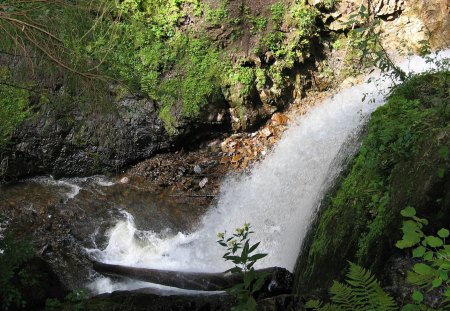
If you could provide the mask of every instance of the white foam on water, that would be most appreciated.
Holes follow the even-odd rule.
[[[251,238],[253,242],[261,241],[258,252],[268,252],[268,256],[259,262],[257,267],[278,266],[293,270],[305,234],[319,202],[329,182],[342,168],[343,159],[351,155],[358,147],[345,148],[349,141],[356,143],[359,133],[373,111],[385,101],[383,93],[378,90],[387,90],[393,83],[385,79],[375,83],[371,81],[342,90],[313,109],[305,116],[298,118],[285,134],[270,154],[246,176],[228,178],[222,185],[217,205],[212,207],[204,217],[197,231],[190,234],[162,235],[152,231],[141,231],[137,229],[130,214],[124,212],[124,219],[120,220],[108,233],[108,244],[105,249],[87,250],[93,257],[102,262],[132,266],[171,270],[216,272],[231,268],[222,258],[224,251],[216,242],[216,234],[225,230],[232,232],[246,222],[250,222],[255,233]],[[429,64],[422,58],[415,56],[403,62],[400,66],[408,72],[421,72],[432,69],[433,65]],[[104,280],[90,285],[98,293],[114,291],[119,286],[123,290],[132,283],[113,285]],[[362,102],[363,94],[371,94],[372,100],[367,103]],[[439,58],[450,58],[450,50],[439,53]],[[347,153],[342,153],[342,149],[348,149]],[[372,74],[372,78],[381,77]]]
[[[67,200],[68,199],[72,199],[76,197],[79,193],[82,188],[75,182],[83,179],[79,178],[76,178],[72,179],[66,178],[57,180],[52,176],[40,176],[42,177],[37,177],[25,180],[23,181],[28,182],[34,182],[45,185],[54,186],[61,188],[67,189],[67,190],[64,194]]]
[[[116,182],[114,182],[105,178],[104,176],[96,176],[94,180],[99,186],[106,187],[110,187],[116,184]]]

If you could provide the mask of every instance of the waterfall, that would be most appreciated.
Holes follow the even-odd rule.
[[[323,193],[332,179],[340,172],[344,161],[356,152],[359,133],[367,122],[372,112],[384,102],[384,91],[392,86],[392,82],[378,74],[366,78],[364,83],[342,90],[293,122],[282,138],[264,160],[253,168],[249,175],[237,177],[230,177],[222,184],[218,203],[210,208],[196,231],[188,234],[179,233],[175,235],[164,232],[154,232],[149,228],[145,230],[137,230],[132,216],[124,210],[123,217],[109,232],[108,246],[104,249],[91,249],[87,250],[93,257],[102,262],[158,269],[193,271],[222,271],[231,267],[222,258],[224,251],[216,242],[216,234],[225,230],[230,233],[245,222],[249,222],[255,232],[251,237],[253,242],[262,241],[257,251],[269,253],[256,267],[279,266],[293,270],[303,239]],[[434,68],[421,57],[413,56],[401,63],[401,68],[408,72],[420,72]],[[133,283],[131,287],[122,284],[115,286],[111,280],[99,279],[90,286],[100,293],[117,289],[142,287],[144,284]],[[450,56],[449,50],[440,53],[437,57],[441,59]],[[369,94],[370,100],[362,102],[363,94]],[[350,141],[353,147],[346,147]]]

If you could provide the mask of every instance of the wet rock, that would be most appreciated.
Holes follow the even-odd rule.
[[[219,310],[228,311],[235,303],[235,298],[227,294],[219,294],[209,295],[205,294],[185,295],[181,295],[173,293],[165,294],[147,290],[139,290],[135,291],[124,291],[101,295],[87,300],[85,304],[85,309],[94,311],[111,311],[109,310],[124,311],[166,311],[173,310],[182,311]]]
[[[223,131],[228,121],[223,113],[224,109],[218,104],[213,103],[208,106],[197,119],[182,123],[180,130],[173,134],[168,134],[159,115],[156,103],[148,99],[130,95],[118,102],[111,102],[113,108],[100,112],[83,112],[75,108],[67,112],[63,119],[52,107],[43,106],[36,115],[23,123],[15,132],[7,149],[0,152],[0,179],[13,180],[23,176],[42,174],[51,174],[57,178],[65,176],[86,176],[100,173],[113,172],[131,163],[148,158],[157,152],[180,146],[209,136],[213,136],[216,131]],[[219,117],[220,122],[216,121]]]
[[[302,300],[300,296],[296,295],[284,294],[286,295],[281,295],[270,298],[264,299],[258,302],[257,311],[285,311],[304,310],[304,306]]]
[[[202,188],[204,188],[208,181],[208,178],[203,178],[199,183],[199,187]]]
[[[62,176],[74,176],[91,175],[104,171],[109,171],[136,160],[148,157],[159,150],[170,147],[174,139],[167,134],[162,123],[159,119],[152,101],[129,96],[117,104],[117,111],[112,111],[101,113],[83,113],[75,110],[68,113],[67,118],[62,118],[49,108],[43,108],[39,115],[26,121],[22,126],[17,129],[11,141],[11,146],[2,155],[0,171],[3,178],[12,179],[22,176],[44,173],[52,173],[55,177]]]
[[[403,0],[379,0],[375,3],[375,7],[374,12],[376,16],[386,17],[387,16],[392,16],[403,11],[405,8],[405,1]]]
[[[193,171],[194,169],[194,173],[199,174],[203,173],[202,172],[202,170],[200,166],[201,165],[195,165]]]

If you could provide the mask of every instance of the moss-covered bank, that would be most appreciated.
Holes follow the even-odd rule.
[[[315,226],[311,229],[309,241],[305,246],[296,267],[296,292],[303,293],[327,288],[331,281],[342,276],[348,260],[355,262],[377,273],[384,269],[388,260],[396,253],[395,243],[400,237],[400,210],[409,205],[414,207],[435,226],[448,226],[450,222],[449,214],[450,210],[450,180],[449,176],[450,160],[449,154],[450,144],[450,113],[449,94],[450,72],[445,72],[416,76],[393,91],[387,103],[375,111],[369,123],[368,131],[358,155],[353,161],[348,174],[327,205],[318,216]]]

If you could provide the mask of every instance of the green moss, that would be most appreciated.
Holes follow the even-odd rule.
[[[19,87],[0,84],[0,148],[6,145],[17,126],[25,120],[30,115],[29,108],[29,91]],[[4,81],[8,79],[9,73],[5,67],[0,67],[0,80]]]
[[[227,8],[228,4],[228,0],[221,0],[220,5],[216,8],[214,9],[206,5],[205,6],[204,12],[205,20],[213,26],[218,26],[225,22],[228,18],[228,13],[229,13]]]
[[[313,283],[328,278],[319,271],[336,271],[344,267],[347,259],[376,270],[383,261],[383,257],[395,233],[399,213],[405,203],[410,203],[418,188],[418,180],[410,177],[423,169],[423,157],[428,158],[427,169],[437,165],[429,153],[428,149],[437,150],[448,148],[448,141],[436,138],[450,133],[450,113],[447,108],[450,72],[416,76],[395,90],[390,97],[387,104],[377,109],[373,114],[368,127],[368,131],[358,155],[353,161],[349,173],[320,216],[307,252],[300,277]]]
[[[229,70],[229,73],[228,82],[233,85],[238,83],[242,85],[241,94],[241,95],[245,96],[249,95],[255,81],[255,69],[251,67],[247,67],[237,66]]]

